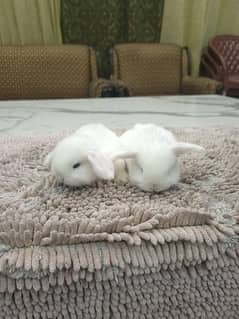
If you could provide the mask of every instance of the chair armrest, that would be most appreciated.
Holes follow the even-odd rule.
[[[91,77],[91,81],[96,81],[98,78],[98,73],[96,57],[96,53],[94,49],[90,47],[89,49],[90,61],[90,67]]]
[[[213,65],[210,64],[207,60],[205,55],[203,55],[201,59],[201,64],[203,67],[206,73],[205,76],[211,78],[212,78],[216,80],[220,80],[221,78],[217,71],[213,66]]]
[[[206,68],[207,66],[208,68],[210,73],[210,70],[216,80],[222,80],[224,75],[226,72],[226,71],[223,64],[220,63],[220,60],[215,59],[215,57],[210,54],[209,51],[205,51],[205,52],[203,55],[202,62],[204,62]]]
[[[225,62],[223,58],[217,50],[212,46],[208,46],[207,51],[209,56],[211,56],[213,60],[215,60],[218,65],[222,65],[221,66],[224,72],[225,70],[226,72],[226,66]]]
[[[185,76],[182,81],[182,94],[188,95],[199,94],[221,94],[223,90],[223,86],[222,83],[215,80],[209,78],[203,77],[194,78],[189,76]]]
[[[102,78],[100,78],[96,80],[91,82],[89,88],[89,96],[92,97],[104,97],[102,98],[111,97],[126,97],[131,96],[131,93],[129,89],[122,80],[110,79],[110,80]]]

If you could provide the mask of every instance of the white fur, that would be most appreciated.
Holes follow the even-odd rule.
[[[126,150],[122,145],[119,138],[110,130],[101,124],[89,124],[84,126],[83,126],[74,133],[60,141],[53,150],[53,151],[49,153],[45,160],[45,163],[53,174],[60,180],[66,184],[72,186],[77,186],[88,185],[100,179],[107,180],[112,180],[115,174],[114,161],[118,158],[125,158],[131,156],[131,153]],[[74,168],[74,165],[80,163],[79,167]]]
[[[133,184],[146,191],[155,191],[157,192],[165,190],[178,183],[180,179],[180,168],[178,158],[179,155],[189,151],[200,151],[204,150],[201,146],[189,143],[177,142],[173,134],[162,127],[151,124],[137,124],[131,129],[122,134],[120,138],[125,147],[132,151],[132,153],[136,154],[134,158],[126,159],[129,181]]]

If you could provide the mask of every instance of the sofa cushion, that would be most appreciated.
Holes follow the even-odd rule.
[[[60,45],[56,46],[0,46],[0,99],[27,99],[50,98],[75,98],[88,97],[88,89],[91,78],[90,71],[90,51],[87,46],[79,45]]]

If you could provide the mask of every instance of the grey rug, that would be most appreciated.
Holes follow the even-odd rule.
[[[193,129],[173,130],[179,139],[200,144],[208,150],[206,154],[191,154],[181,158],[182,180],[178,185],[161,194],[145,193],[129,185],[110,183],[100,183],[84,188],[70,188],[58,185],[42,165],[43,158],[61,136],[38,136],[29,138],[11,137],[0,137],[0,309],[0,318],[156,318],[238,318],[239,308],[239,145],[239,129],[224,129]]]

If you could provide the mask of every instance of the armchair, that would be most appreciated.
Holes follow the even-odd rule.
[[[227,35],[221,35],[215,37],[209,41],[208,46],[205,50],[203,54],[201,59],[201,63],[202,71],[205,75],[223,83],[224,90],[226,95],[230,94],[239,96],[239,36]]]
[[[154,95],[199,94],[214,94],[219,92],[221,86],[219,82],[208,78],[192,78],[189,74],[189,64],[188,53],[186,49],[173,44],[143,43],[145,44],[134,43],[130,44],[116,44],[112,50],[112,62],[113,70],[112,79],[123,81],[128,88],[132,95]]]

